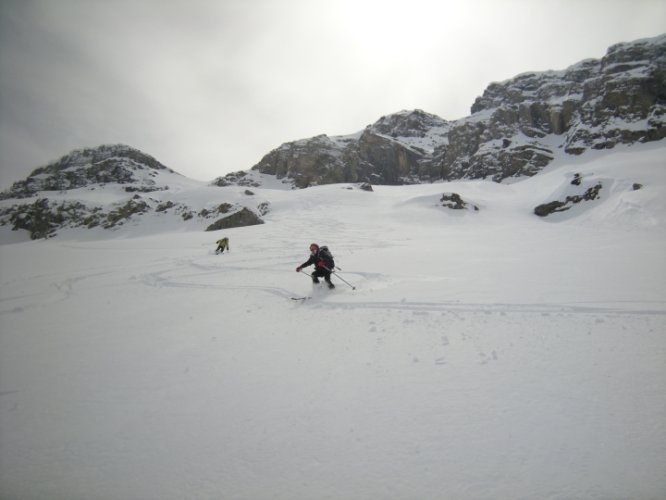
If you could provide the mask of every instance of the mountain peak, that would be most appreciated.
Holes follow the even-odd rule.
[[[107,144],[96,147],[74,150],[57,160],[35,170],[24,180],[14,183],[10,190],[0,194],[0,199],[30,197],[41,191],[59,191],[112,183],[128,185],[125,190],[148,192],[163,189],[154,179],[160,171],[177,174],[151,156],[139,150],[123,144]]]
[[[55,161],[43,167],[37,169],[30,175],[37,175],[45,172],[61,170],[66,168],[79,167],[84,167],[90,165],[94,165],[113,158],[125,158],[130,159],[141,165],[158,170],[170,170],[165,166],[153,157],[135,148],[122,144],[105,144],[92,148],[86,148],[74,150]]]
[[[432,128],[445,126],[448,122],[442,118],[419,109],[413,110],[405,110],[381,117],[379,120],[369,127],[373,132],[394,137],[425,137]]]
[[[552,162],[559,150],[569,155],[578,155],[590,149],[609,149],[619,144],[658,141],[666,136],[666,34],[657,37],[612,45],[602,59],[586,59],[564,69],[522,73],[509,80],[491,83],[472,105],[470,116],[450,122],[418,109],[401,111],[381,118],[358,135],[334,137],[324,142],[313,138],[285,144],[264,156],[251,170],[273,175],[299,188],[336,182],[369,182],[375,184],[393,184],[427,182],[443,180],[490,178],[496,181],[535,175]]]

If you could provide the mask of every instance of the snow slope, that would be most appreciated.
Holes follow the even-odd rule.
[[[264,225],[215,232],[95,233],[100,239],[60,236],[56,239],[0,245],[0,499],[612,499],[658,499],[666,497],[666,183],[666,147],[652,144],[590,154],[568,163],[559,160],[538,176],[508,186],[482,181],[376,188],[372,194],[340,184],[295,191],[256,189],[257,197],[270,200],[272,209]],[[316,288],[294,268],[305,260],[310,241],[329,245],[351,288],[335,277],[335,291]],[[532,213],[534,207],[580,189],[569,182],[575,172],[587,183],[603,182],[602,197],[543,220]],[[442,192],[457,192],[480,211],[449,211],[437,205]],[[215,239],[230,237],[231,253],[214,256]]]

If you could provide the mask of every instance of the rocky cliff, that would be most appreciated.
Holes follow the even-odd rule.
[[[504,82],[492,83],[473,103],[470,116],[451,122],[421,110],[403,111],[383,117],[360,132],[344,136],[323,135],[287,143],[266,154],[252,169],[231,173],[212,182],[213,186],[232,186],[236,189],[223,190],[183,177],[141,151],[122,145],[107,145],[75,151],[35,171],[0,194],[0,225],[27,231],[31,238],[51,237],[61,230],[78,228],[114,230],[150,219],[155,225],[176,224],[208,230],[263,223],[261,217],[271,211],[270,201],[256,198],[248,188],[269,184],[288,189],[335,183],[359,183],[364,190],[372,191],[371,184],[395,185],[443,180],[487,178],[499,182],[511,177],[534,176],[556,157],[581,154],[587,150],[612,148],[618,144],[657,141],[666,137],[666,34],[655,38],[614,45],[603,58],[586,60],[560,71],[525,73]],[[595,185],[557,200],[547,200],[534,211],[541,216],[568,209],[573,203],[597,198],[602,187]],[[441,205],[453,209],[480,209],[453,193],[444,194]],[[197,196],[188,199],[187,191],[199,189]]]
[[[125,145],[103,145],[98,147],[74,151],[47,165],[34,170],[25,180],[14,183],[10,189],[0,193],[0,226],[8,226],[15,230],[25,230],[31,239],[51,237],[66,229],[114,230],[133,225],[144,219],[150,219],[158,225],[188,225],[210,231],[225,228],[263,223],[260,217],[270,210],[267,201],[256,205],[249,190],[237,195],[235,199],[227,200],[218,191],[190,199],[180,194],[203,187],[205,183],[188,179],[168,168],[147,154]]]
[[[252,170],[277,176],[299,188],[320,184],[343,182],[368,182],[378,184],[402,184],[466,178],[490,178],[498,182],[511,177],[532,176],[549,164],[558,149],[575,156],[589,149],[613,148],[616,144],[662,140],[666,135],[665,119],[666,105],[666,34],[658,37],[613,45],[602,58],[582,61],[563,70],[525,73],[503,82],[492,83],[472,105],[470,116],[456,121],[447,121],[421,110],[405,111],[384,117],[356,134],[332,137],[323,135],[284,144],[264,156]],[[233,175],[215,180],[219,186],[234,183]]]
[[[36,169],[25,180],[14,183],[10,189],[0,194],[0,200],[11,198],[25,198],[30,197],[41,191],[60,191],[110,183],[125,185],[127,192],[148,192],[163,189],[154,179],[160,171],[174,172],[152,157],[136,149],[123,145],[102,145],[102,146],[74,151],[47,165]]]
[[[421,110],[401,112],[380,118],[376,123],[355,134],[331,137],[324,134],[312,138],[286,143],[265,155],[252,171],[273,175],[292,183],[295,188],[303,188],[314,185],[348,182],[368,182],[377,184],[396,185],[436,180],[431,174],[433,153],[438,146],[445,142],[451,125],[444,120]],[[214,180],[215,185],[222,186],[247,182],[242,173],[237,172]]]

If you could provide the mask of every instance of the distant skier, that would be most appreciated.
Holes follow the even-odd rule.
[[[216,242],[218,246],[215,251],[216,254],[223,253],[225,249],[230,252],[229,243],[229,238],[225,237]]]
[[[331,272],[333,271],[335,264],[332,255],[326,246],[319,247],[317,243],[312,243],[309,248],[310,250],[310,258],[305,262],[296,268],[296,272],[301,272],[302,268],[315,264],[315,269],[311,275],[313,283],[320,283],[318,278],[323,277],[329,288],[332,289],[336,287],[331,281]]]

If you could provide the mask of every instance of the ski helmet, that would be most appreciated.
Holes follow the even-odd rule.
[[[311,243],[309,248],[311,252],[315,252],[319,250],[319,246],[315,243]]]

